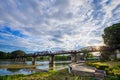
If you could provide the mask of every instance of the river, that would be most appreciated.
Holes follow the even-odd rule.
[[[39,65],[33,68],[35,69],[21,68],[0,68],[0,76],[5,75],[21,74],[25,74],[26,75],[31,74],[37,72],[36,70],[43,70],[48,71],[49,69],[49,61],[36,61],[36,64]],[[56,61],[55,60],[53,69],[56,70],[62,69],[67,67],[70,62],[71,61]],[[32,62],[30,61],[26,61],[26,63],[15,62],[11,61],[0,61],[0,66],[3,65],[9,65],[7,66],[12,65],[14,65],[12,64],[17,65],[17,64],[24,65],[32,65]]]

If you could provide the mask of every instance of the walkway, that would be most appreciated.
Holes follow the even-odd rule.
[[[69,65],[70,69],[69,67],[69,72],[74,75],[83,76],[91,76],[97,78],[99,80],[104,80],[105,73],[106,72],[102,70],[98,70],[95,68],[90,66],[86,66],[83,62],[79,63],[72,63]]]
[[[70,64],[70,65],[72,68],[72,70],[82,71],[86,72],[90,72],[94,73],[95,72],[95,68],[94,67],[86,66],[82,63],[78,64],[72,64],[74,63]]]

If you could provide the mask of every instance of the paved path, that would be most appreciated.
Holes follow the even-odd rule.
[[[82,62],[78,63],[72,63],[69,65],[70,69],[70,71],[69,72],[76,75],[83,76],[92,76],[98,79],[99,80],[104,80],[104,78],[105,74],[103,70],[98,70],[94,67],[88,66],[83,63],[85,62]]]
[[[79,63],[77,64],[74,63],[70,64],[70,65],[72,69],[73,70],[80,71],[89,72],[93,72],[94,73],[96,69],[96,68],[84,65],[84,63]]]

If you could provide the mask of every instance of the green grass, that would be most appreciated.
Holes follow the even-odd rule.
[[[114,61],[100,62],[91,62],[90,61],[86,62],[87,65],[97,67],[95,68],[100,69],[100,65],[101,66],[105,67],[104,69],[107,73],[108,75],[119,76],[120,76],[120,61]],[[109,67],[106,68],[107,65]]]
[[[104,62],[111,68],[112,68],[120,66],[120,61],[115,61],[117,62],[111,61],[107,61],[109,62]]]
[[[52,70],[47,72],[41,72],[28,75],[18,74],[19,75],[14,75],[0,76],[0,80],[97,80],[93,78],[95,77],[84,76],[80,76],[74,75],[69,74],[67,69],[63,69],[61,70],[56,71]],[[114,76],[108,76],[107,75],[106,80],[118,80],[118,77]]]
[[[55,70],[47,72],[42,72],[36,73],[29,75],[14,75],[4,76],[0,76],[0,80],[93,80],[92,77],[82,77],[74,75],[69,74],[67,69],[62,69],[64,70],[54,71]]]
[[[89,61],[85,63],[88,65],[95,66],[99,65],[97,66],[109,66],[109,68],[115,68],[120,66],[120,61],[115,61],[117,62],[113,61],[101,62],[99,61],[95,62]]]

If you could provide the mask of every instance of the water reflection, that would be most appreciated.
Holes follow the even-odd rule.
[[[0,75],[6,75],[19,74],[25,74],[26,75],[34,73],[38,71],[47,70],[51,69],[54,70],[52,69],[56,70],[67,67],[68,63],[70,63],[70,61],[55,61],[53,66],[48,64],[50,63],[47,61],[36,61],[36,64],[39,65],[39,66],[27,68],[0,68]],[[15,62],[9,61],[0,61],[0,66],[3,65],[17,64],[24,65],[32,65],[31,61],[27,61],[26,64],[22,63]]]
[[[16,72],[22,69],[23,68],[7,68],[7,71]]]
[[[12,74],[12,72],[7,70],[5,67],[4,69],[0,69],[0,75],[8,75]]]

